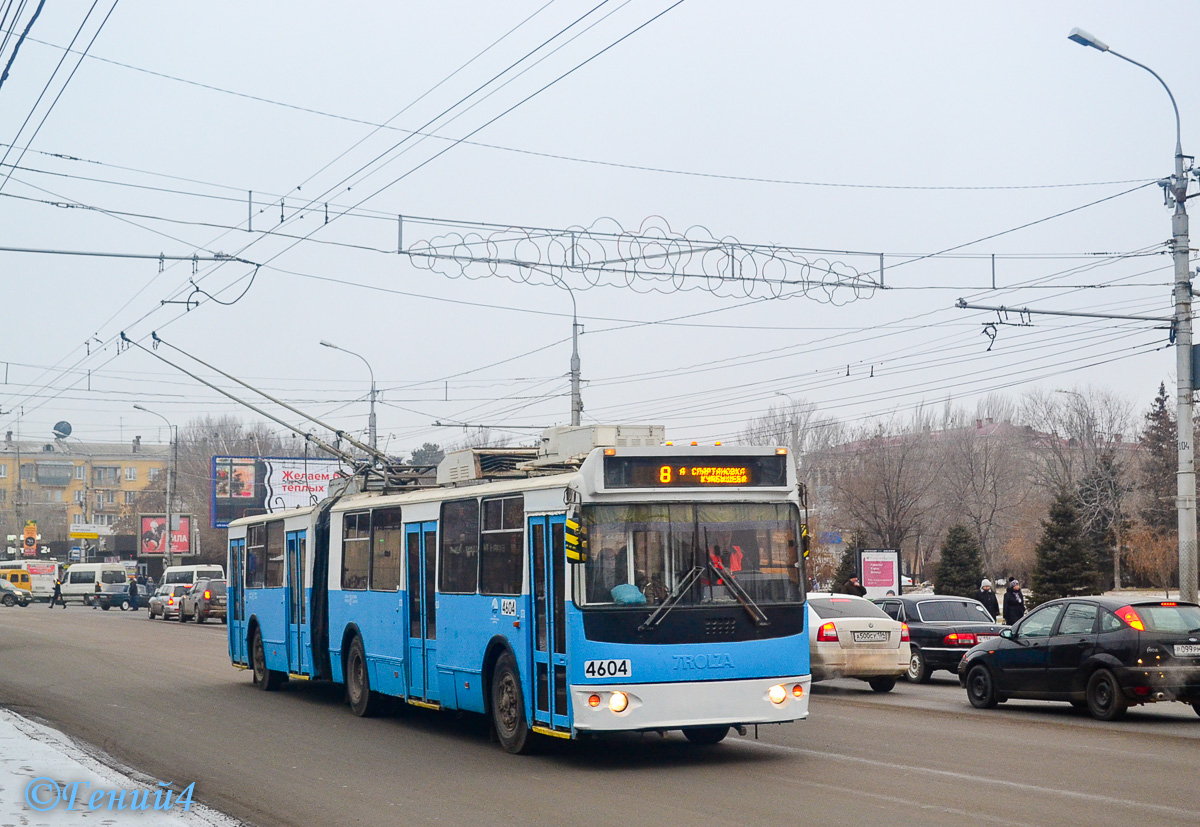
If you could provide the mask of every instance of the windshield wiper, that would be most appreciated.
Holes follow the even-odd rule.
[[[656,627],[673,607],[678,604],[682,597],[690,589],[692,585],[704,572],[704,566],[696,566],[686,574],[676,589],[638,628],[639,633]]]
[[[762,609],[757,605],[741,585],[719,559],[714,556],[710,561],[710,565],[718,572],[726,587],[734,596],[746,611],[758,627],[769,625],[769,621]]]

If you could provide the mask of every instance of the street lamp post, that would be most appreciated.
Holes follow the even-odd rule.
[[[360,354],[322,339],[319,344],[329,348],[342,351],[355,356],[364,362],[368,369],[371,379],[369,425],[369,444],[372,449],[377,449],[376,412],[375,408],[376,396],[376,385],[373,370],[369,362]]]
[[[1180,599],[1194,602],[1197,598],[1197,525],[1195,463],[1192,414],[1192,365],[1191,274],[1189,270],[1189,242],[1186,200],[1191,170],[1186,168],[1181,146],[1181,123],[1177,104],[1170,89],[1160,76],[1147,66],[1111,50],[1107,44],[1080,28],[1073,28],[1068,36],[1070,40],[1112,55],[1145,70],[1155,77],[1167,92],[1174,110],[1176,122],[1175,168],[1173,176],[1159,183],[1164,187],[1168,203],[1174,202],[1172,249],[1174,268],[1174,289],[1175,311],[1173,324],[1175,335],[1177,374],[1177,433],[1178,455],[1177,486],[1178,536]]]
[[[165,506],[165,528],[164,565],[168,567],[173,564],[172,551],[172,481],[173,455],[177,450],[177,432],[171,422],[163,415],[135,403],[134,408],[158,417],[166,423],[171,443],[169,447],[167,472]]]

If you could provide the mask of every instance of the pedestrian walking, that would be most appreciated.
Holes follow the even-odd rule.
[[[130,608],[135,611],[139,609],[137,597],[138,599],[139,587],[137,581],[134,579],[130,579],[128,587],[128,591],[130,599]]]
[[[61,587],[62,583],[61,578],[56,578],[52,596],[49,606],[52,610],[56,602],[60,602],[64,609],[66,608],[66,603],[63,597]]]
[[[93,611],[99,607],[99,596],[102,590],[101,584],[97,582],[94,589],[94,594],[92,602]]]
[[[858,576],[853,576],[842,586],[842,592],[846,594],[854,595],[862,597],[866,596],[866,589],[861,585]]]
[[[1010,582],[1005,594],[1003,608],[1004,619],[1007,624],[1012,625],[1022,618],[1025,613],[1025,605],[1024,596],[1021,591],[1020,582],[1014,577]]]
[[[998,600],[992,589],[992,584],[990,580],[985,578],[981,581],[980,588],[975,597],[987,609],[993,620],[1000,616],[1000,611]]]

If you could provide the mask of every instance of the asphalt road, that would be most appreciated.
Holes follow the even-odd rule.
[[[228,665],[224,625],[147,621],[145,613],[98,612],[75,605],[51,611],[43,604],[24,609],[0,607],[0,705],[47,722],[152,776],[185,784],[195,780],[198,800],[256,825],[365,824],[546,824],[627,825],[790,824],[813,818],[831,824],[1016,825],[1108,825],[1194,822],[1200,717],[1183,704],[1165,704],[1132,710],[1125,722],[1099,723],[1063,704],[1012,701],[995,710],[973,710],[951,676],[940,672],[930,685],[901,684],[890,694],[876,695],[860,682],[836,681],[814,687],[809,721],[732,736],[716,748],[694,748],[678,734],[625,738],[602,742],[552,742],[536,757],[509,756],[490,740],[488,726],[481,717],[409,708],[383,719],[358,719],[350,713],[337,686],[291,683],[277,693],[259,692],[246,673]]]

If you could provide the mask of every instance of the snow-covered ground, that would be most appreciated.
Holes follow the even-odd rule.
[[[105,754],[56,731],[0,707],[0,827],[87,824],[183,827],[234,827],[243,823],[192,801],[186,812],[176,796],[182,794],[187,801],[185,788],[193,779],[174,779],[170,800],[166,798],[167,787],[156,780],[123,766]]]

